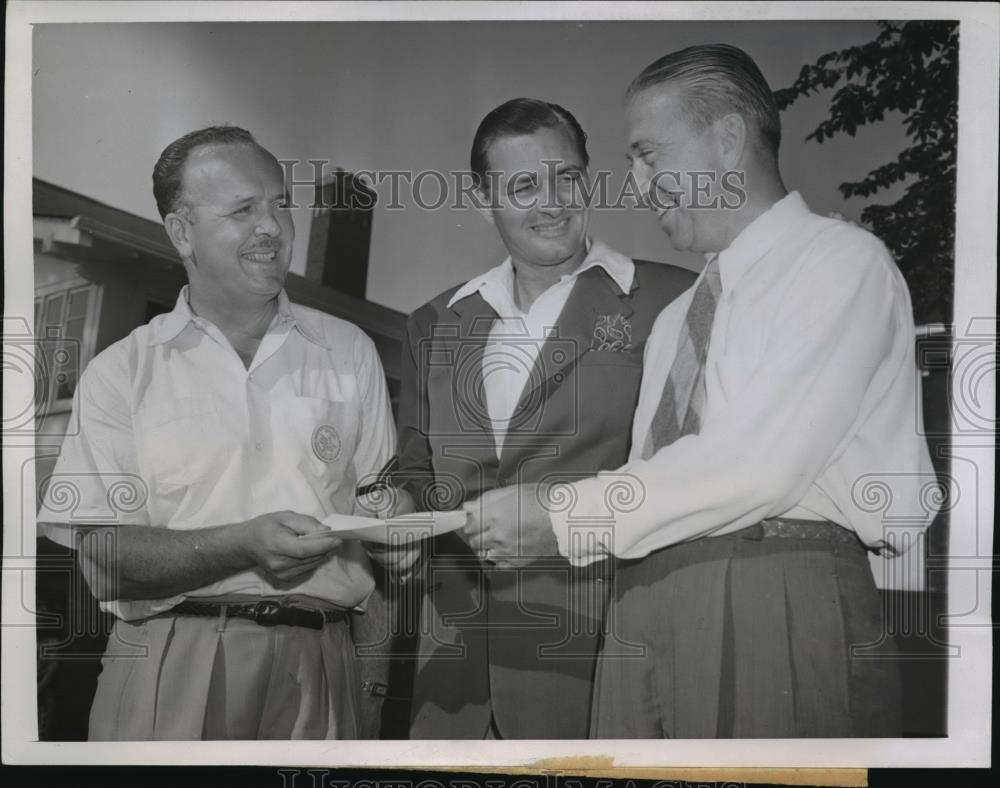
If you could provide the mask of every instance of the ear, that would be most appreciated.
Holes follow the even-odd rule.
[[[192,258],[192,246],[189,233],[190,225],[186,217],[176,212],[170,212],[164,219],[164,226],[168,236],[183,261]]]
[[[748,126],[746,120],[740,115],[736,113],[730,113],[717,120],[718,139],[723,162],[727,170],[736,169],[743,161],[748,139]]]
[[[475,190],[476,198],[474,205],[475,210],[491,225],[495,224],[491,198],[488,192],[481,188]]]

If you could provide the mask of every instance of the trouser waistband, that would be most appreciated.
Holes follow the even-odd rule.
[[[161,615],[219,618],[240,618],[250,620],[261,626],[295,626],[320,630],[327,624],[344,621],[349,613],[343,609],[319,609],[300,605],[284,604],[278,599],[263,599],[257,602],[226,603],[212,602],[204,602],[192,599],[187,599]]]

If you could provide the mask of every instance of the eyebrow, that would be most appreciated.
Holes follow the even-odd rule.
[[[508,179],[507,183],[509,187],[515,187],[524,184],[536,184],[540,179],[539,173],[523,171],[516,172],[516,177]],[[583,165],[575,164],[561,165],[555,169],[555,175],[570,173],[584,173],[586,169]]]
[[[238,195],[227,203],[229,207],[235,209],[254,202],[257,198],[253,195],[240,196]],[[273,193],[269,198],[269,202],[280,200],[290,201],[291,196],[289,191],[286,189],[282,191]]]
[[[253,195],[248,195],[244,196],[238,195],[225,203],[230,207],[238,207],[253,202]]]
[[[582,172],[586,170],[585,166],[578,164],[564,164],[555,168],[554,172],[556,175],[569,172]],[[518,182],[526,179],[532,181],[536,181],[540,178],[540,173],[521,171],[517,174],[519,177],[511,179],[512,182]],[[547,173],[549,168],[545,168]]]

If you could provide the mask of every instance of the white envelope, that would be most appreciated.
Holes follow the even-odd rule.
[[[356,539],[390,545],[403,545],[460,529],[466,525],[470,513],[463,510],[442,512],[423,512],[397,516],[386,520],[350,515],[332,514],[322,521],[331,531],[319,531],[300,538],[322,538],[326,536],[335,535],[343,539]]]

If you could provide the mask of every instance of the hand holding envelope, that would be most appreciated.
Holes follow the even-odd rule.
[[[301,537],[305,539],[356,539],[391,549],[415,546],[422,540],[460,529],[466,525],[469,516],[464,511],[438,512],[415,512],[416,505],[410,493],[391,484],[391,473],[397,466],[397,460],[394,456],[368,483],[359,486],[356,493],[358,507],[369,516],[348,515],[336,513],[327,516],[322,522],[323,528]]]
[[[326,530],[318,530],[300,537],[304,539],[338,537],[342,539],[355,539],[390,546],[402,546],[408,543],[426,539],[463,528],[468,521],[468,513],[462,510],[445,512],[421,512],[395,516],[387,519],[380,519],[333,513],[321,521]]]
[[[477,499],[466,503],[464,507],[470,516],[464,528],[464,536],[471,548],[485,562],[503,568],[510,568],[529,564],[543,557],[558,556],[559,552],[546,505],[547,488],[537,485],[520,485],[490,490]]]
[[[397,534],[395,539],[390,538],[391,545],[368,541],[364,542],[368,555],[388,570],[395,582],[403,583],[417,579],[427,564],[423,559],[423,541],[404,538],[405,535]],[[388,476],[395,464],[394,459],[383,470],[374,484],[359,488],[357,495],[358,506],[369,515],[385,520],[402,515],[414,513],[417,507],[412,495],[405,488],[392,486]]]
[[[416,513],[417,506],[412,496],[404,487],[393,484],[393,475],[399,465],[398,458],[394,456],[376,473],[360,481],[356,492],[358,508],[370,517],[379,519],[356,518],[352,521],[336,515],[328,519],[325,524],[350,538],[357,538],[363,541],[370,556],[388,569],[398,582],[410,581],[426,562],[422,561],[424,540],[464,527],[466,518],[463,512],[434,513],[430,512]]]
[[[436,536],[463,528],[466,524],[469,516],[467,512],[459,510],[446,512],[427,512],[413,513],[382,519],[336,514],[330,515],[322,521],[324,529],[299,537],[303,539],[328,539],[332,540],[357,539],[365,542],[370,556],[388,568],[398,583],[410,580],[420,564],[421,542]]]

